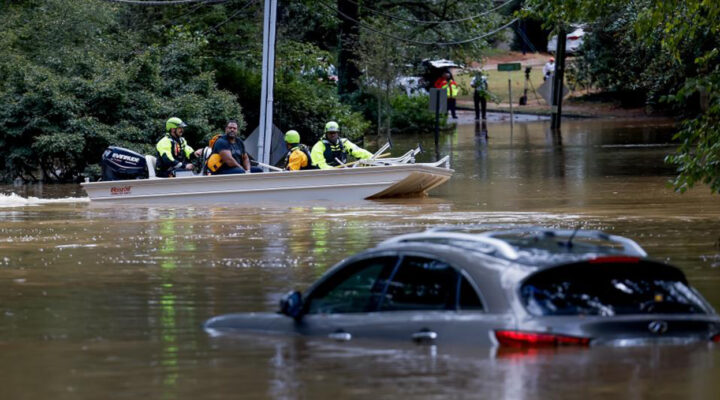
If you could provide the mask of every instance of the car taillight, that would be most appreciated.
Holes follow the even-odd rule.
[[[590,263],[637,263],[641,260],[637,257],[619,256],[611,256],[609,257],[600,257],[593,259],[587,261]]]
[[[567,36],[567,39],[570,40],[575,40],[579,39],[579,36]]]
[[[579,337],[563,335],[544,333],[503,330],[499,330],[494,332],[496,337],[501,346],[521,347],[538,347],[561,346],[588,346],[590,343],[590,338]]]
[[[720,343],[720,334],[718,334],[714,335],[711,339],[711,341],[716,343]]]

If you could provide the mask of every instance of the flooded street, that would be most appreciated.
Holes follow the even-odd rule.
[[[635,239],[655,259],[679,265],[692,283],[716,309],[720,309],[720,200],[702,186],[680,196],[667,186],[674,171],[662,162],[671,151],[672,124],[619,121],[564,120],[562,136],[549,133],[549,122],[468,124],[440,137],[440,155],[450,155],[454,177],[427,197],[341,204],[238,206],[128,207],[89,204],[79,185],[37,186],[0,186],[0,372],[0,399],[209,399],[244,398],[315,399],[354,398],[478,398],[526,399],[555,398],[715,398],[720,390],[720,346],[563,349],[540,351],[452,348],[367,342],[338,343],[326,340],[266,335],[211,337],[200,327],[205,320],[221,313],[276,310],[279,298],[290,289],[304,290],[334,263],[389,237],[444,224],[484,224],[490,229],[530,224],[566,228],[597,229]],[[417,161],[434,160],[433,137],[393,136],[393,155],[400,155],[420,142],[426,151]],[[375,138],[366,138],[366,146],[375,150]]]

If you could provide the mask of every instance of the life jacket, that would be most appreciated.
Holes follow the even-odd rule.
[[[450,98],[456,98],[459,91],[458,87],[455,81],[451,79],[451,80],[447,81],[443,84],[442,88],[445,88],[447,91],[447,97]]]
[[[345,142],[345,138],[338,138],[337,144],[333,145],[331,142],[326,139],[322,139],[325,149],[323,154],[328,165],[333,166],[339,166],[338,159],[344,165],[347,161],[347,154],[344,147]]]
[[[156,174],[171,170],[179,162],[189,162],[187,147],[187,143],[183,137],[177,138],[172,137],[170,134],[166,134],[156,145],[156,157],[158,161],[156,165]]]
[[[214,153],[214,144],[219,138],[223,136],[223,134],[215,134],[209,141],[208,147],[213,151],[206,163],[208,169],[212,172],[216,172],[223,164],[221,156],[217,153]]]
[[[296,150],[300,150],[306,155],[307,159],[307,164],[305,167],[301,167],[301,170],[316,169],[312,164],[311,154],[309,149],[306,145],[302,144],[298,144],[287,152],[281,164],[281,168],[286,169],[288,166],[291,154]]]

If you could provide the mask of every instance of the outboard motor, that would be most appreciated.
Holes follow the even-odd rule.
[[[109,146],[102,155],[101,165],[102,169],[102,181],[142,179],[148,178],[148,168],[145,156],[133,151],[121,147]]]

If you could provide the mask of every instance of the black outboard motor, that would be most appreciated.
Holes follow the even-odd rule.
[[[133,151],[121,147],[109,146],[102,155],[101,165],[102,169],[102,181],[142,179],[148,178],[148,169],[146,160],[144,156]]]

